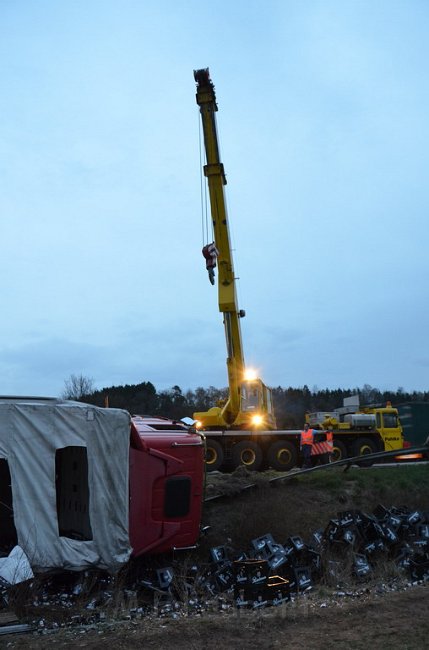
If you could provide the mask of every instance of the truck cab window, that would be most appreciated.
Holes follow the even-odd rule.
[[[271,390],[267,389],[266,394],[266,403],[267,413],[273,413],[273,407]]]
[[[383,416],[384,427],[387,428],[397,428],[398,426],[398,419],[396,414],[392,413],[384,413]]]

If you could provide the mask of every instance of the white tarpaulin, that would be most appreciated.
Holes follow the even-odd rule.
[[[4,558],[0,558],[0,577],[10,584],[16,584],[30,579],[34,577],[34,575],[28,560],[23,550],[17,545],[10,553],[8,557]]]
[[[0,400],[0,467],[4,470],[6,463],[10,474],[13,515],[18,544],[24,551],[35,571],[56,568],[79,570],[90,567],[104,568],[115,571],[127,561],[131,552],[128,531],[128,500],[130,417],[127,412],[116,409],[104,409],[80,403],[45,399],[4,399]]]

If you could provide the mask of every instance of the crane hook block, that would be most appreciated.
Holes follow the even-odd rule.
[[[214,242],[206,245],[202,248],[202,253],[206,261],[206,268],[208,272],[210,281],[213,286],[214,284],[214,278],[215,276],[214,269],[216,266],[216,262],[219,252]]]

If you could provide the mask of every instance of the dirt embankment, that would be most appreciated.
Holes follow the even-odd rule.
[[[347,471],[341,468],[327,470],[305,476],[269,483],[269,479],[282,476],[274,472],[253,474],[241,469],[231,474],[214,473],[208,476],[207,496],[222,494],[227,495],[220,501],[208,502],[203,513],[203,522],[211,527],[209,535],[202,539],[200,551],[207,553],[208,548],[222,544],[228,539],[237,550],[247,547],[249,541],[270,532],[276,541],[284,543],[290,535],[299,535],[306,539],[316,530],[327,526],[328,522],[341,511],[357,509],[370,513],[381,503],[387,508],[405,506],[429,511],[429,465],[386,468],[354,469]],[[255,487],[240,493],[240,489],[251,482]]]

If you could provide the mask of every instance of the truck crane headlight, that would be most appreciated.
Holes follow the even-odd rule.
[[[260,415],[253,415],[251,419],[252,425],[257,426],[261,425],[263,422],[263,417]]]
[[[194,424],[195,428],[198,429],[202,428],[202,422],[198,420],[196,420]]]

